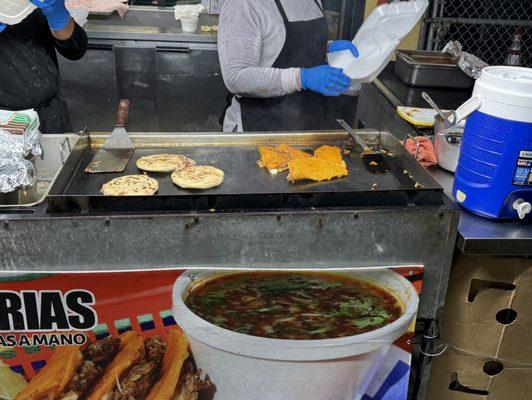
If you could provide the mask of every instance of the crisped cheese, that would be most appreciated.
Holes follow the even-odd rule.
[[[292,160],[288,163],[289,171],[288,180],[292,182],[303,180],[321,181],[330,180],[334,178],[340,177],[348,175],[348,171],[344,162],[334,162],[318,157],[310,157],[312,158],[296,159]]]
[[[258,162],[259,167],[267,169],[271,174],[275,174],[282,171],[286,170],[289,159],[290,161],[290,156],[288,153],[280,151],[276,148],[268,146],[260,146],[259,151],[261,158]]]
[[[293,159],[300,158],[306,158],[311,157],[311,155],[303,151],[286,144],[281,144],[276,147],[264,146],[259,146],[259,152],[262,158],[258,161],[258,165],[262,168],[266,168],[272,175],[283,171],[288,168],[288,162]]]
[[[290,159],[303,158],[308,158],[312,156],[304,151],[303,151],[286,144],[281,144],[277,146],[277,150],[281,152],[287,153],[289,155]]]
[[[325,145],[318,148],[314,151],[314,156],[320,158],[328,160],[333,162],[344,163],[340,148],[333,146],[332,146]]]

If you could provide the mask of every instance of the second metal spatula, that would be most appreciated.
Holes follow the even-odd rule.
[[[110,173],[123,172],[125,169],[134,151],[134,145],[127,133],[125,126],[127,120],[130,104],[129,100],[121,100],[118,108],[116,124],[114,129],[102,148],[97,152],[90,164],[86,167],[85,172],[90,173]]]
[[[383,154],[379,151],[372,150],[365,142],[356,132],[355,130],[348,125],[345,121],[341,119],[337,119],[337,123],[347,132],[351,135],[351,136],[363,149],[361,156],[365,162],[370,163],[374,162],[377,163],[383,163],[384,161]]]

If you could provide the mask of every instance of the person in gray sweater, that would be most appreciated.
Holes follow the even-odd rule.
[[[223,117],[224,132],[261,131],[327,130],[336,128],[336,118],[348,119],[354,112],[354,100],[349,99],[348,107],[342,106],[339,96],[348,91],[352,81],[341,70],[327,65],[326,53],[349,49],[356,57],[359,53],[352,42],[343,40],[328,42],[328,26],[320,0],[225,0],[221,10],[219,28],[219,54],[223,79],[230,93],[228,97],[228,107]]]

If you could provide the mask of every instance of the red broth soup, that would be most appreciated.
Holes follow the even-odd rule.
[[[278,339],[309,340],[345,337],[363,333],[378,329],[398,319],[403,313],[401,305],[394,295],[379,287],[363,280],[348,276],[331,273],[309,272],[245,272],[234,274],[228,274],[213,278],[193,288],[186,296],[184,300],[189,309],[203,319],[217,326],[236,332],[261,337]]]

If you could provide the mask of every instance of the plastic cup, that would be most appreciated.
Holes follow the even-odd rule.
[[[181,18],[182,30],[184,32],[196,32],[198,24],[199,18],[198,16],[194,17],[183,17]]]

